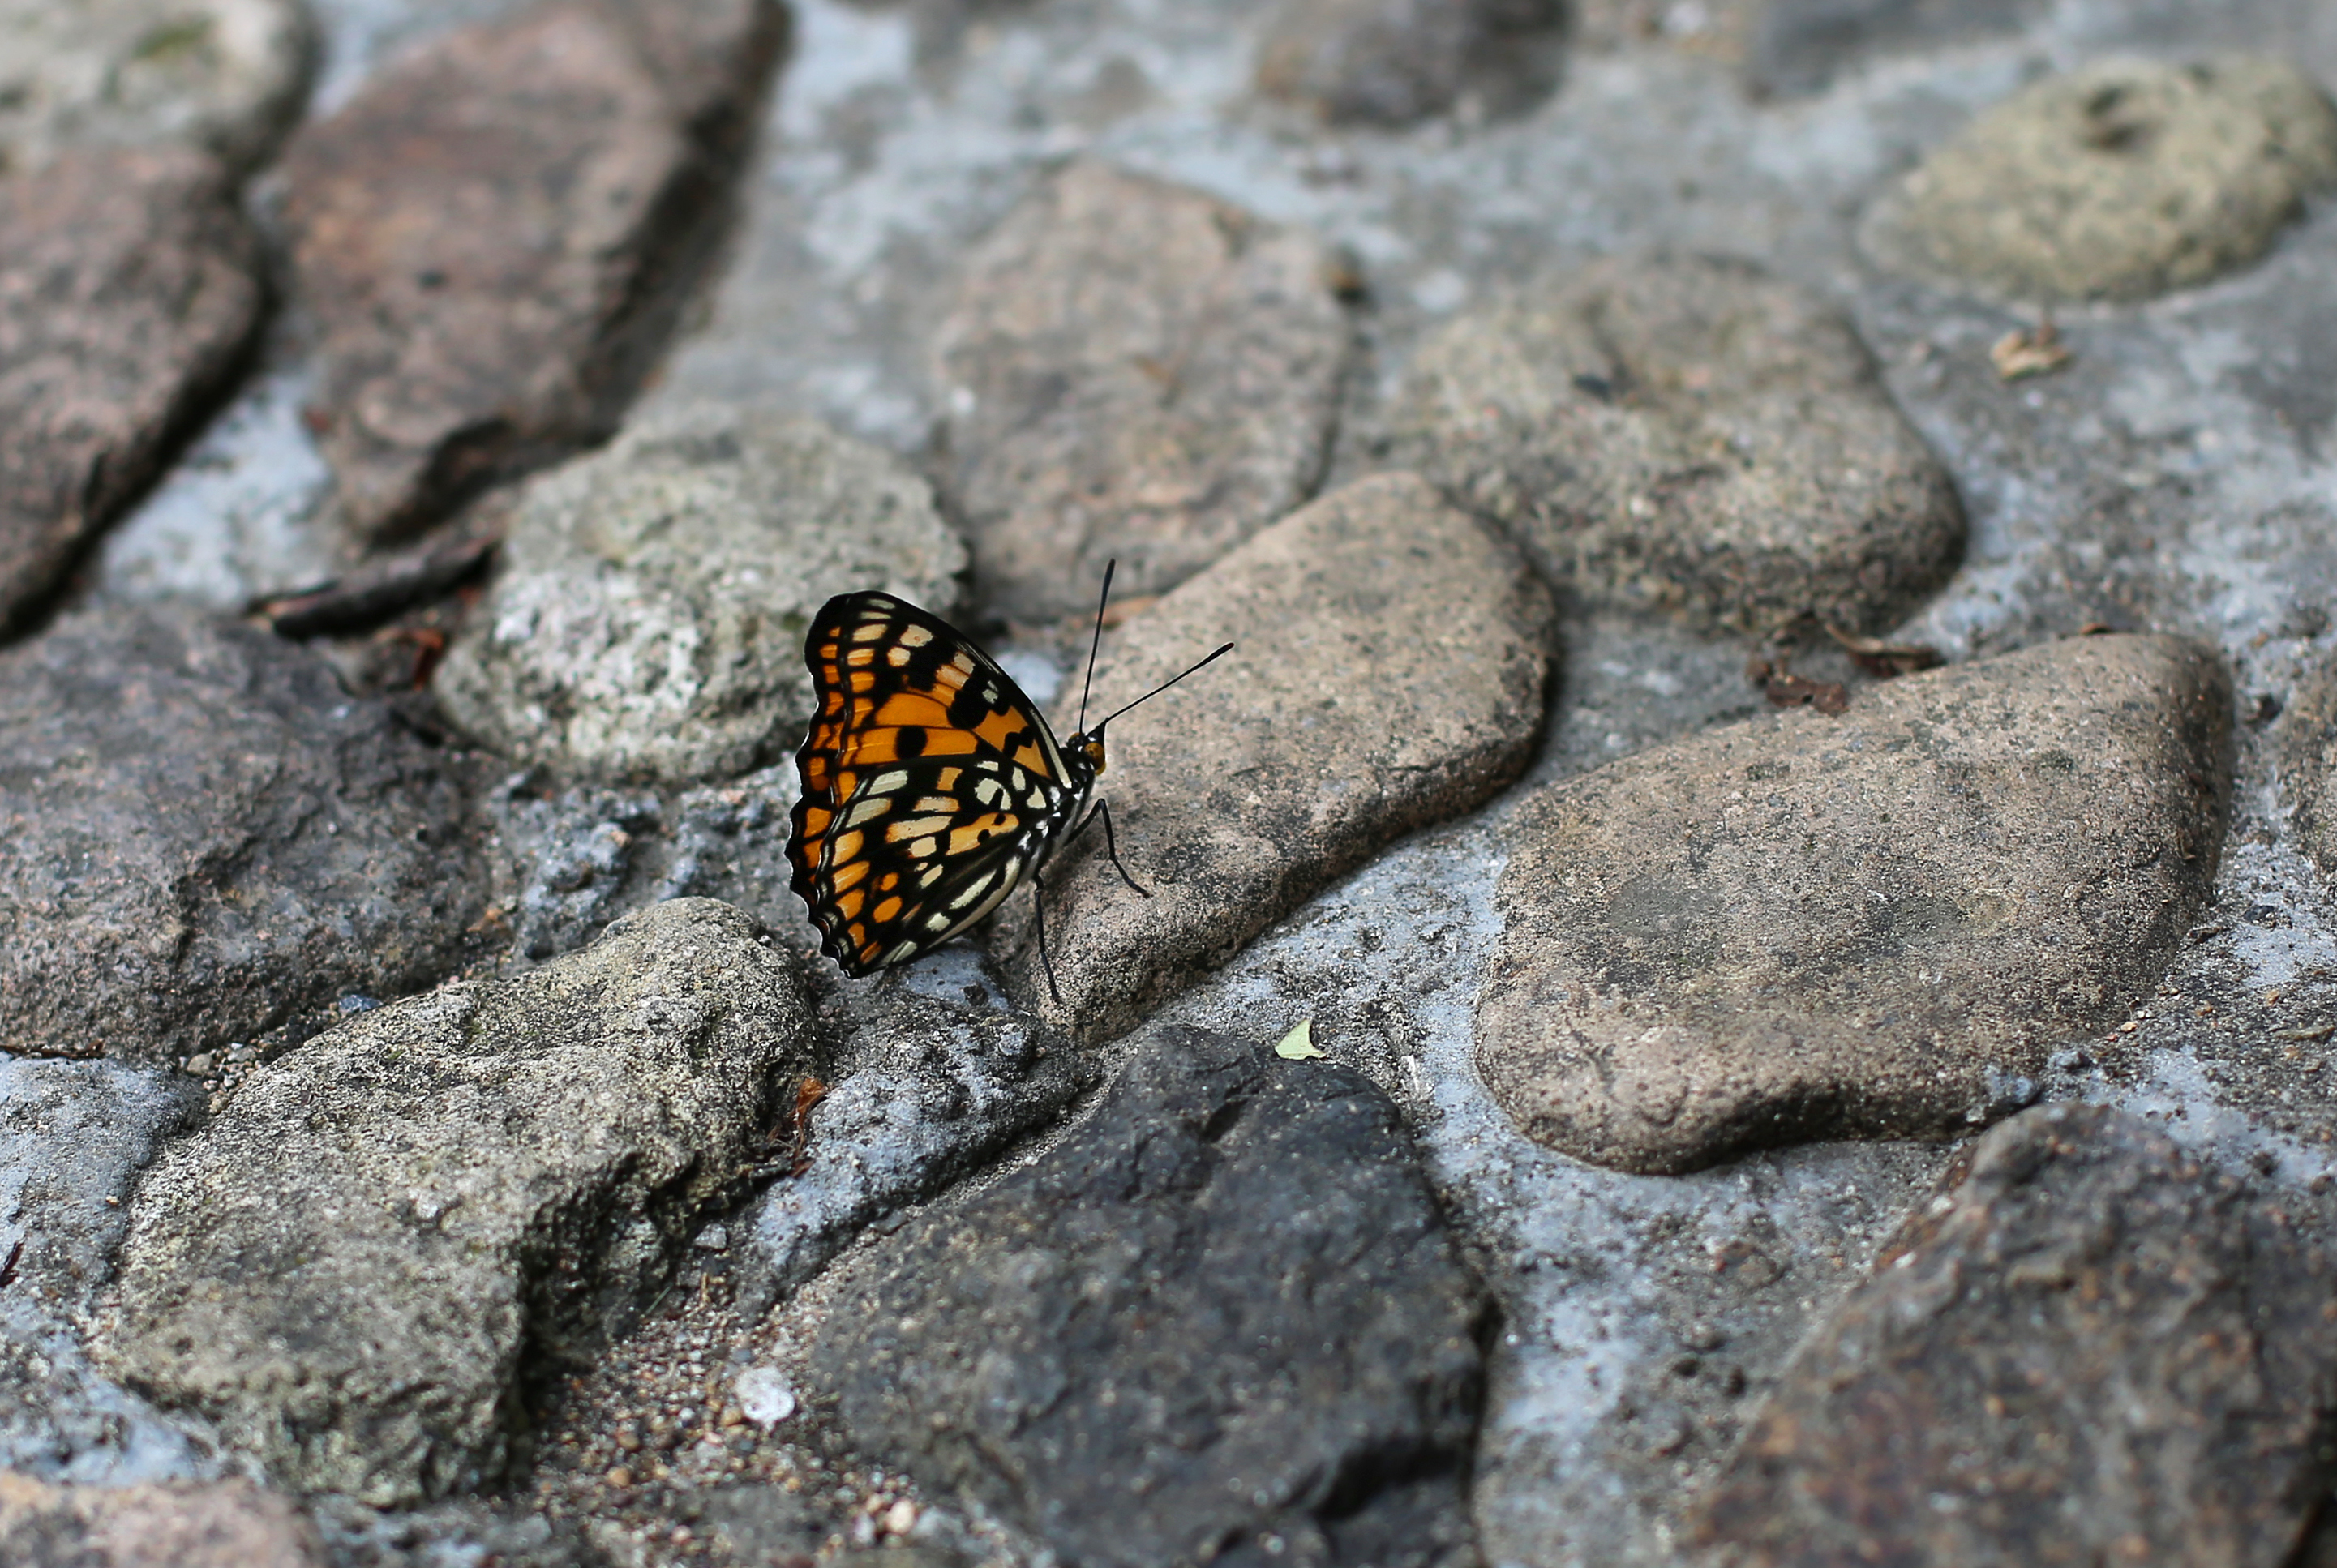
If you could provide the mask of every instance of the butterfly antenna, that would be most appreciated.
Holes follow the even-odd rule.
[[[1236,645],[1229,641],[1177,676],[1157,687],[1097,723],[1092,731],[1088,732],[1091,737],[1100,739],[1106,726],[1115,719],[1146,700],[1176,685],[1232,650]]]
[[[1091,645],[1090,657],[1083,687],[1078,733],[1085,733],[1085,714],[1091,687],[1110,590],[1116,566],[1116,558],[1107,562]]]

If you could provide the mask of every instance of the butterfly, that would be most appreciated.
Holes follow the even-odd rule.
[[[852,978],[914,959],[983,920],[1027,878],[1043,894],[1040,875],[1051,858],[1101,817],[1111,864],[1139,896],[1150,896],[1120,864],[1108,808],[1092,792],[1105,769],[1104,730],[1112,720],[1231,650],[1230,641],[1177,677],[1096,723],[1081,729],[1060,742],[1037,706],[986,652],[939,617],[886,592],[865,590],[832,597],[810,624],[805,651],[816,690],[816,712],[796,758],[803,788],[792,813],[791,889],[805,901],[826,953]],[[1060,1004],[1040,903],[1035,922],[1051,994]],[[1090,688],[1104,614],[1100,603],[1087,674]],[[1107,566],[1102,594],[1108,604],[1113,566]]]

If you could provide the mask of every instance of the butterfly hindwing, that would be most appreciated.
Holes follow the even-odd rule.
[[[1068,758],[1038,710],[997,664],[942,620],[890,595],[869,591],[833,598],[814,621],[806,644],[819,705],[797,758],[803,785],[789,849],[795,891],[805,899],[828,953],[856,977],[916,956],[973,924],[1012,891],[1084,803],[1093,774]]]

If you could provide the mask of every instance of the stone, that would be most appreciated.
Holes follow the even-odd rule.
[[[878,587],[948,616],[967,562],[964,545],[938,514],[928,485],[895,457],[808,418],[711,403],[645,414],[607,449],[530,481],[512,521],[491,591],[438,667],[433,685],[446,716],[502,754],[575,778],[685,783],[728,778],[778,761],[798,743],[815,706],[803,641],[812,618],[832,594]]]
[[[1132,597],[1165,592],[1310,496],[1326,464],[1354,332],[1338,296],[1342,272],[1329,248],[1307,232],[1276,226],[1202,193],[1080,160],[1041,187],[973,249],[935,351],[947,404],[945,489],[973,547],[976,599],[991,611],[1030,622],[1090,612],[1105,562],[1119,560],[1120,592]]]
[[[1456,502],[1507,529],[1544,572],[1590,599],[1677,613],[1694,624],[1765,634],[1811,618],[1850,633],[1887,628],[1945,579],[1961,552],[1965,525],[1949,474],[1892,402],[1849,321],[1802,290],[1740,261],[1657,255],[1598,262],[1464,314],[1421,346],[1389,422],[1388,461],[1421,471]]]
[[[264,306],[256,239],[235,201],[226,170],[206,155],[184,148],[75,151],[34,172],[0,176],[0,633],[28,618],[68,571],[80,550],[141,494],[173,443],[225,389],[251,344]]]
[[[477,950],[485,894],[461,794],[444,761],[377,702],[348,696],[320,656],[233,623],[215,623],[190,611],[112,605],[92,608],[0,654],[0,1038],[17,1053],[161,1063],[291,1027],[348,993],[391,997],[430,983]]]
[[[1757,93],[1783,97],[1805,97],[1823,92],[1838,76],[1882,53],[1932,49],[2018,31],[2049,10],[2044,0],[1767,0],[1751,27],[1745,74]]]
[[[0,1560],[23,1568],[320,1568],[328,1561],[315,1531],[288,1499],[238,1478],[195,1485],[145,1485],[119,1487],[52,1485],[21,1475],[0,1471]]]
[[[0,175],[41,166],[65,151],[95,147],[132,148],[180,143],[210,153],[240,173],[261,162],[300,112],[318,52],[315,24],[298,0],[0,0]]]
[[[1396,1107],[1359,1072],[1326,1062],[1282,1063],[1257,1042],[1172,1027],[1139,1044],[1095,1113],[1052,1150],[974,1197],[923,1214],[847,1269],[809,1365],[833,1382],[843,1429],[855,1446],[905,1466],[930,1491],[966,1493],[1069,1561],[1107,1568],[1179,1562],[1422,1564],[1451,1562],[1464,1540],[1463,1481],[1479,1400],[1485,1297],[1452,1247]]]
[[[425,527],[480,488],[610,435],[667,335],[718,229],[731,166],[787,35],[786,14],[774,0],[726,0],[678,12],[640,0],[544,0],[504,21],[446,32],[374,73],[341,110],[298,133],[286,157],[286,207],[298,290],[319,326],[320,388],[311,413],[336,477],[338,515],[357,536],[376,541]]]
[[[1866,251],[1884,266],[2016,302],[2142,298],[2203,283],[2263,256],[2310,193],[2337,182],[2337,112],[2313,81],[2283,60],[2234,54],[2184,65],[2119,57],[2036,83],[1970,122],[1878,200],[1860,230]]]
[[[1498,108],[1513,108],[1554,81],[1561,8],[1550,0],[1286,0],[1269,19],[1258,50],[1255,82],[1262,93],[1299,102],[1329,122],[1401,126],[1445,112],[1473,90]]]
[[[2337,875],[2337,661],[2324,659],[2301,678],[2280,720],[2281,784],[2297,840],[2324,876]]]
[[[119,1300],[96,1344],[103,1366],[158,1400],[200,1410],[287,1485],[392,1507],[488,1484],[504,1471],[536,1382],[577,1363],[627,1323],[687,1252],[689,1239],[761,1151],[763,1135],[810,1058],[810,1010],[794,972],[738,911],[709,900],[667,902],[612,926],[593,947],[502,984],[464,982],[357,1016],[256,1074],[201,1131],[171,1145],[141,1186],[122,1257]]]
[[[901,992],[860,1012],[854,1021],[855,1066],[833,1084],[810,1113],[800,1134],[802,1156],[789,1177],[768,1187],[749,1209],[748,1245],[732,1277],[743,1310],[757,1311],[811,1279],[869,1226],[979,1172],[1021,1137],[1054,1124],[1072,1099],[1095,1085],[1099,1070],[1090,1053],[1044,1048],[1025,1016],[941,999],[929,993]]]
[[[1696,1511],[1697,1537],[1729,1568],[1794,1564],[2177,1562],[2204,1568],[2283,1568],[2325,1491],[2325,1417],[2337,1395],[2337,1340],[2327,1309],[2337,1270],[2289,1194],[2253,1193],[2136,1117],[2104,1107],[2068,1105],[2036,1108],[1990,1131],[1961,1161],[1948,1191],[1905,1226],[1864,1280],[1817,1328]]]
[[[1098,790],[1111,807],[1120,858],[1151,896],[1140,898],[1111,870],[1100,828],[1058,855],[1044,873],[1050,947],[1061,1005],[1051,999],[1027,898],[1003,905],[991,949],[1007,961],[1027,1006],[1076,1037],[1092,1041],[1124,1033],[1200,972],[1223,962],[1261,930],[1407,832],[1470,811],[1520,774],[1542,731],[1555,628],[1551,598],[1511,546],[1408,473],[1370,475],[1296,511],[1120,628],[1108,642],[1090,710],[1105,716],[1227,639],[1235,652],[1129,715],[1110,731],[1110,768]]]
[[[1843,717],[1794,709],[1656,747],[1541,790],[1521,807],[1495,901],[1504,924],[1477,1010],[1476,1066],[1492,1096],[1528,1136],[1576,1157],[1637,1172],[1683,1173],[1753,1147],[1847,1136],[1943,1136],[2019,1107],[2053,1048],[2113,1022],[2162,975],[2212,887],[2230,794],[2231,689],[2222,662],[2204,648],[2167,637],[2103,636],[2054,643],[1863,689]]]

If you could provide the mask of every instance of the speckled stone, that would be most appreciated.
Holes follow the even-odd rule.
[[[315,24],[302,0],[0,0],[0,175],[41,165],[67,149],[181,143],[208,151],[239,172],[260,161],[297,116],[318,52]]]
[[[1545,573],[1592,599],[1676,612],[1699,624],[1762,633],[1810,618],[1849,631],[1887,626],[1948,576],[1962,549],[1964,521],[1949,475],[1892,402],[1849,321],[1801,289],[1738,261],[1657,255],[1618,258],[1546,280],[1462,316],[1422,344],[1389,422],[1387,461],[1423,472],[1456,502],[1508,530]]]
[[[1883,264],[2019,301],[2137,299],[2204,282],[2261,257],[2312,191],[2337,183],[2337,112],[2319,85],[2285,62],[2256,56],[2225,56],[2185,65],[2119,58],[2039,82],[1971,122],[1878,201],[1862,229],[1862,243]]]
[[[731,777],[776,760],[799,741],[814,705],[803,640],[812,617],[831,594],[879,587],[947,616],[953,609],[967,551],[936,511],[928,485],[894,456],[808,418],[712,403],[647,414],[607,450],[532,481],[509,530],[492,590],[438,668],[433,685],[449,717],[498,751],[572,776],[687,783]]]
[[[326,1555],[316,1532],[290,1500],[238,1477],[200,1485],[142,1485],[121,1487],[49,1485],[28,1476],[0,1471],[0,1560],[19,1568],[322,1568]]]
[[[976,597],[986,609],[1033,622],[1087,611],[1106,561],[1117,558],[1126,595],[1160,594],[1191,575],[1312,494],[1326,465],[1353,332],[1338,296],[1343,276],[1332,251],[1306,231],[1274,225],[1200,192],[1081,160],[1064,168],[1009,215],[967,258],[955,302],[935,346],[948,411],[944,484],[973,546]]]
[[[1495,892],[1504,925],[1478,1008],[1476,1065],[1491,1095],[1527,1135],[1583,1159],[1637,1171],[1679,1173],[1755,1146],[1846,1136],[1940,1135],[2019,1108],[2052,1049],[2113,1019],[2158,977],[2212,886],[2230,789],[2231,687],[2221,660],[2198,646],[2166,638],[2097,637],[2051,644],[1871,687],[1839,718],[1805,708],[1709,731],[1549,786],[1525,803],[1511,830],[1517,847]]]

